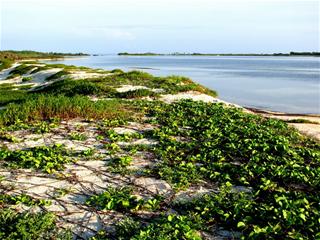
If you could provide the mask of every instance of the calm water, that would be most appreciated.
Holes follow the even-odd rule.
[[[244,106],[254,107],[276,111],[281,111],[295,113],[320,113],[320,58],[310,57],[225,57],[157,56],[150,57],[122,56],[106,55],[108,56],[93,56],[85,58],[69,59],[57,62],[72,65],[85,66],[95,68],[111,69],[120,68],[126,70],[141,69],[152,74],[160,76],[171,75],[181,75],[189,77],[195,81],[209,88],[217,90],[221,99]]]

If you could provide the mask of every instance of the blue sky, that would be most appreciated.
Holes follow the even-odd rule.
[[[298,0],[282,1],[268,1],[258,0],[244,1],[240,0],[234,1],[226,0],[222,1],[206,0],[1,0],[1,49],[29,49],[43,51],[84,52],[95,53],[115,53],[124,51],[133,52],[144,52],[148,51],[165,53],[173,52],[234,53],[249,53],[303,51],[319,51],[319,1]]]

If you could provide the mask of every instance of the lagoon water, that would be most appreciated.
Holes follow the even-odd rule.
[[[60,60],[55,62],[71,65],[84,66],[95,68],[100,68],[109,70],[119,68],[127,71],[137,69],[145,71],[158,76],[175,75],[181,75],[189,77],[195,81],[211,89],[217,90],[221,99],[244,106],[292,113],[305,113],[320,114],[320,58],[314,57],[261,57],[209,56],[127,56],[106,55]]]

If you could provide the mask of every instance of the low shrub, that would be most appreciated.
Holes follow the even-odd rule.
[[[59,230],[56,225],[56,217],[51,213],[35,213],[27,212],[19,213],[10,209],[6,208],[0,210],[0,239],[7,240],[21,239],[28,240],[40,239],[47,240],[56,239],[71,240],[72,236],[71,231]]]
[[[14,61],[10,59],[2,58],[0,58],[0,71],[2,71],[2,70],[10,68]]]
[[[37,91],[37,92],[54,94],[62,94],[67,96],[84,95],[108,95],[109,97],[113,96],[116,92],[114,89],[104,84],[91,82],[88,80],[73,80],[68,79],[64,80],[58,81],[42,89]]]
[[[87,204],[101,210],[110,210],[123,211],[133,209],[137,209],[139,208],[141,204],[137,198],[136,196],[132,195],[133,191],[131,188],[125,187],[121,188],[117,188],[109,187],[106,191],[100,194],[92,196],[86,201]]]
[[[63,70],[61,71],[60,71],[46,78],[46,81],[50,81],[54,80],[59,79],[64,76],[69,74],[69,72],[64,70]]]
[[[34,79],[31,77],[23,77],[22,80],[22,82],[26,82],[31,81]]]
[[[14,195],[4,194],[0,194],[0,206],[3,207],[3,205],[10,205],[23,204],[27,206],[47,206],[51,204],[52,203],[48,200],[42,199],[36,199],[31,197],[31,196],[24,194]]]
[[[4,166],[12,168],[26,168],[37,169],[42,170],[48,173],[51,173],[57,170],[61,170],[64,168],[63,164],[71,162],[71,158],[67,157],[67,153],[65,149],[64,149],[62,145],[55,145],[51,147],[45,146],[39,147],[35,147],[30,149],[22,150],[11,151],[4,149],[0,150],[0,159],[4,162]]]
[[[28,96],[27,92],[19,90],[4,90],[0,89],[0,106],[2,105],[6,105],[10,103],[18,103],[23,101],[27,99],[28,97]]]
[[[81,96],[69,97],[58,95],[57,96],[51,95],[38,95],[27,100],[20,104],[9,104],[6,109],[0,112],[0,125],[10,125],[20,120],[24,122],[48,120],[53,118],[66,119],[70,119],[79,117],[87,119],[111,119],[116,117],[119,118],[128,119],[133,117],[132,108],[127,104],[120,102],[117,100],[110,100],[93,102],[87,97]]]
[[[120,92],[116,94],[117,97],[124,98],[132,99],[133,98],[151,97],[155,97],[159,96],[159,94],[152,91],[148,89],[135,89],[137,90],[133,90],[125,92]]]
[[[35,67],[31,65],[22,64],[18,66],[11,71],[10,72],[9,74],[12,75],[19,74],[17,75],[22,75],[26,74],[35,68]]]

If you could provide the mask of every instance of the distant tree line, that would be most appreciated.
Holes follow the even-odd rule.
[[[0,59],[4,59],[19,60],[24,59],[43,58],[58,58],[68,56],[85,56],[89,54],[79,53],[69,53],[49,52],[41,52],[24,50],[22,51],[7,50],[5,51],[0,51]]]
[[[290,55],[309,55],[316,56],[320,56],[320,52],[290,52]]]
[[[120,56],[320,56],[320,52],[300,52],[280,53],[273,53],[269,54],[259,53],[245,53],[241,54],[225,53],[220,54],[218,53],[180,53],[178,52],[166,54],[148,52],[144,53],[134,53],[122,52],[117,54]]]
[[[153,56],[166,55],[164,54],[154,53],[150,52],[142,53],[134,53],[122,52],[117,54],[120,56]]]

